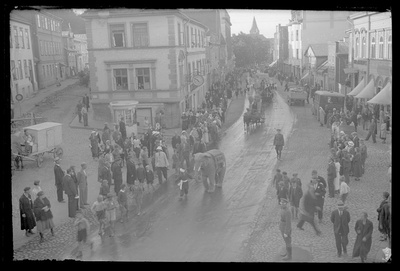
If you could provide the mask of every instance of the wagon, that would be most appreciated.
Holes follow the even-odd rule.
[[[307,99],[307,92],[305,91],[301,88],[290,88],[287,97],[287,101],[289,105],[291,105],[297,102],[301,103],[304,107],[305,104],[305,100]]]
[[[62,143],[62,124],[53,122],[46,122],[26,127],[22,130],[15,133],[11,135],[13,162],[18,158],[23,161],[25,160],[30,161],[36,161],[38,168],[42,165],[44,158],[43,158],[45,153],[51,153],[53,156],[53,158],[59,157],[61,158],[63,154],[63,150],[60,146]],[[32,151],[29,153],[25,152],[25,143],[23,139],[24,130],[27,130],[29,134],[33,136],[33,140]]]

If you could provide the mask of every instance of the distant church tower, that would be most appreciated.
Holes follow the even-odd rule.
[[[259,30],[257,26],[257,24],[254,16],[253,18],[253,22],[252,27],[250,31],[250,34],[255,35],[259,35]]]

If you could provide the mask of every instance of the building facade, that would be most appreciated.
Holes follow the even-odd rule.
[[[288,60],[288,26],[281,26],[279,23],[276,27],[276,31],[274,35],[274,49],[273,53],[274,57],[273,61],[277,61],[277,66],[278,70],[283,71],[284,69],[284,62]]]
[[[327,79],[326,70],[328,59],[328,44],[321,43],[323,44],[310,44],[305,51],[304,56],[304,63],[305,71],[303,76],[301,80],[304,84],[308,84],[311,88],[317,83],[322,89],[327,90],[326,86],[327,84]]]
[[[328,80],[327,89],[331,91],[339,92],[345,94],[345,86],[347,77],[344,71],[348,64],[348,46],[347,42],[343,41],[337,41],[333,42],[328,42]]]
[[[88,59],[87,42],[87,38],[86,34],[74,34],[74,39],[76,48],[80,55],[82,70],[86,67],[88,67]]]
[[[76,76],[78,72],[77,67],[77,56],[78,52],[75,48],[74,39],[74,34],[72,31],[68,30],[69,31],[62,31],[62,39],[63,43],[64,55],[63,53],[64,61],[67,65],[65,70],[67,78]]]
[[[10,70],[11,74],[10,79],[10,87],[11,93],[10,98],[12,102],[15,102],[16,95],[20,94],[24,97],[30,97],[34,92],[38,90],[38,87],[36,79],[36,72],[34,68],[34,59],[32,47],[31,23],[19,14],[23,11],[13,11],[10,15]]]
[[[113,120],[109,105],[112,101],[138,101],[135,118],[140,131],[146,117],[154,127],[157,113],[162,113],[162,125],[168,128],[180,126],[182,112],[186,107],[197,108],[205,97],[206,85],[204,78],[206,71],[206,38],[207,27],[195,20],[190,18],[178,10],[124,10],[120,9],[107,11],[87,10],[82,16],[86,22],[86,29],[89,58],[91,95],[95,119]]]

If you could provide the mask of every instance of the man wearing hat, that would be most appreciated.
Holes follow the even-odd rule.
[[[277,159],[280,160],[281,160],[281,154],[284,144],[284,138],[282,134],[281,133],[281,129],[278,128],[277,131],[277,133],[274,138],[274,143],[273,143],[275,147],[277,155]]]
[[[315,196],[318,208],[317,210],[319,222],[322,223],[323,213],[323,208],[326,191],[327,184],[324,178],[318,175],[318,174],[317,170],[313,170],[312,173],[312,178],[315,182],[314,181]]]
[[[87,172],[86,174],[87,165],[84,161],[82,164],[81,162],[81,169],[77,174],[77,178],[79,191],[80,199],[80,207],[83,208],[84,208],[85,205],[89,205],[87,201],[88,193]]]
[[[63,198],[63,183],[64,171],[61,169],[60,164],[59,165],[61,159],[58,157],[56,157],[55,160],[54,172],[55,176],[55,185],[57,188],[57,196],[58,202],[63,203],[66,201]]]
[[[31,234],[35,233],[31,231],[36,225],[35,217],[33,211],[33,204],[32,199],[30,193],[30,187],[26,187],[25,186],[23,195],[21,196],[19,200],[21,225],[21,230],[25,230],[26,232],[25,234],[28,238]]]
[[[337,209],[332,212],[331,217],[331,222],[333,223],[333,227],[336,244],[338,257],[341,257],[342,253],[342,250],[345,255],[347,254],[348,237],[349,229],[350,215],[346,208],[345,207],[343,202],[339,201],[337,205]]]
[[[281,198],[280,203],[281,207],[280,214],[280,223],[279,228],[281,232],[283,238],[285,242],[286,248],[286,252],[283,256],[285,257],[281,260],[283,260],[287,261],[292,259],[291,233],[292,229],[291,228],[291,213],[287,205],[289,201],[285,198]]]
[[[165,153],[162,151],[162,147],[160,146],[159,145],[156,149],[156,152],[154,156],[155,158],[155,165],[157,172],[159,183],[160,185],[162,182],[162,174],[167,182],[167,169],[169,165],[169,162],[167,158]]]
[[[63,187],[65,192],[68,196],[68,213],[70,218],[75,218],[76,212],[78,208],[78,197],[79,199],[77,186],[71,176],[72,167],[71,167],[67,169],[67,172],[63,178]]]

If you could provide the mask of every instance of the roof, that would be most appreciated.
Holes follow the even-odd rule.
[[[345,95],[337,92],[333,92],[322,90],[324,91],[317,91],[314,93],[322,96],[328,96],[341,97],[345,97]]]
[[[255,18],[256,17],[253,17],[253,21],[252,26],[250,30],[250,34],[259,34],[259,30],[257,26],[257,24]]]
[[[311,48],[314,53],[315,56],[317,57],[328,56],[328,44],[326,43],[322,43],[324,44],[310,44],[309,46],[306,51],[308,50],[308,48]]]
[[[53,122],[45,122],[43,123],[42,123],[26,127],[23,129],[36,130],[43,130],[54,127],[58,126],[62,126],[62,124]]]
[[[388,82],[386,86],[377,94],[370,100],[366,102],[368,103],[375,104],[391,105],[392,103],[392,86],[390,82]]]

